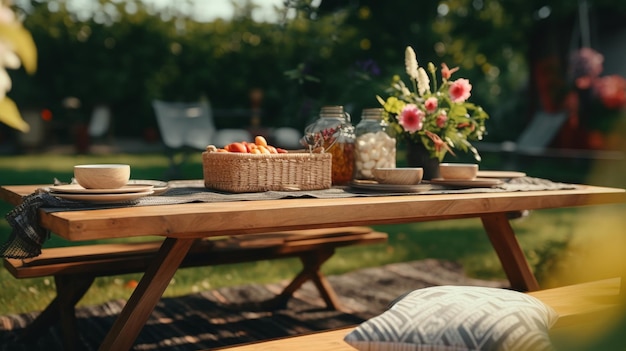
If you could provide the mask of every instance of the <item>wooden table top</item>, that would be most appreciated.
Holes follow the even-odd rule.
[[[626,189],[591,186],[581,186],[576,189],[564,190],[528,191],[485,193],[387,196],[340,198],[327,199],[307,198],[209,203],[191,203],[168,205],[138,206],[112,209],[76,210],[49,213],[42,211],[40,221],[42,225],[63,238],[75,241],[153,235],[184,238],[257,233],[272,231],[321,228],[362,225],[390,224],[473,217],[491,213],[617,203],[626,203]],[[16,205],[21,201],[21,197],[30,194],[40,186],[32,185],[17,185],[0,187],[0,199]]]

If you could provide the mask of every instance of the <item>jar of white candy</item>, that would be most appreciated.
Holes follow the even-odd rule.
[[[390,131],[387,123],[383,118],[383,108],[363,109],[361,119],[355,129],[355,166],[354,179],[373,179],[372,169],[376,168],[396,168],[396,140],[390,135]]]

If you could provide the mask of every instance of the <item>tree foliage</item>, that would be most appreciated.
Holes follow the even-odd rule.
[[[285,7],[277,9],[282,19],[276,23],[254,22],[251,15],[255,8],[252,1],[239,2],[237,15],[229,22],[220,19],[207,23],[196,22],[173,5],[159,12],[141,1],[127,2],[99,0],[92,16],[79,16],[68,9],[66,0],[57,0],[58,10],[45,2],[24,0],[25,26],[31,31],[39,52],[38,72],[32,78],[21,72],[15,73],[12,95],[20,107],[33,106],[51,108],[56,119],[64,123],[74,123],[70,118],[86,120],[94,105],[104,103],[111,106],[118,126],[116,134],[139,135],[143,129],[157,125],[149,102],[155,99],[192,101],[205,95],[216,109],[249,107],[249,93],[254,87],[264,90],[263,125],[287,125],[303,129],[322,105],[337,104],[346,105],[356,116],[362,108],[378,106],[375,96],[387,86],[393,74],[402,73],[404,49],[408,44],[415,48],[420,62],[446,62],[450,67],[462,66],[464,73],[474,84],[473,99],[499,120],[499,115],[523,119],[520,107],[528,104],[522,91],[528,88],[528,54],[532,30],[542,19],[538,15],[548,1],[468,0],[426,1],[376,0],[324,1],[317,7],[309,0],[286,0]],[[578,3],[568,0],[550,1],[551,18],[575,16]],[[61,104],[69,96],[78,98],[82,103],[80,109],[71,114]],[[609,6],[622,12],[625,6],[614,0],[590,0],[591,6]]]

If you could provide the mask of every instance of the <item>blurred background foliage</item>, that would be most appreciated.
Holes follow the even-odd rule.
[[[11,72],[14,84],[10,95],[21,108],[50,109],[57,139],[71,138],[70,127],[87,122],[95,105],[106,104],[112,109],[115,136],[144,137],[157,128],[150,102],[154,99],[193,101],[207,96],[215,109],[250,109],[250,92],[260,88],[263,94],[261,123],[265,126],[291,126],[302,130],[323,105],[344,104],[357,120],[362,108],[378,106],[374,95],[382,93],[393,75],[404,73],[404,47],[414,46],[420,64],[446,62],[450,67],[461,66],[461,75],[473,83],[472,101],[483,106],[491,115],[488,128],[490,140],[514,140],[537,107],[533,92],[529,61],[536,43],[536,33],[562,32],[561,41],[564,47],[571,46],[571,34],[578,17],[578,2],[569,0],[432,0],[426,1],[378,0],[284,0],[284,6],[276,8],[278,21],[254,22],[252,15],[256,8],[254,0],[233,1],[237,9],[232,19],[200,22],[181,10],[192,0],[176,1],[157,11],[154,5],[141,1],[89,0],[94,11],[86,14],[72,9],[66,0],[13,0],[17,11],[21,14],[37,45],[39,60],[36,75],[29,76],[21,70]],[[589,10],[604,22],[607,13],[623,21],[626,5],[622,0],[588,0]],[[218,127],[246,126],[248,119],[217,119]]]

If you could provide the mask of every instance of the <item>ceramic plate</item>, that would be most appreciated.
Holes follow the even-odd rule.
[[[79,194],[57,193],[52,193],[54,196],[65,199],[72,200],[92,202],[109,203],[113,203],[126,201],[135,199],[143,197],[149,195],[153,194],[153,190],[148,191],[131,193],[109,194]]]
[[[499,179],[491,178],[477,178],[470,180],[449,180],[441,178],[435,178],[430,181],[431,184],[435,184],[447,186],[458,187],[490,187],[501,184],[503,182]]]
[[[482,171],[478,170],[477,177],[482,178],[495,178],[506,179],[522,177],[526,176],[526,173],[521,172],[509,171]]]
[[[130,185],[149,185],[153,186],[154,194],[152,195],[158,195],[168,190],[169,186],[168,182],[155,180],[135,180],[131,179],[128,183]]]
[[[133,193],[144,192],[153,190],[153,186],[144,184],[142,185],[127,185],[123,187],[115,189],[87,189],[77,184],[68,184],[64,185],[53,186],[49,187],[50,191],[54,193],[61,193],[84,194],[112,194]]]
[[[353,180],[350,185],[355,188],[359,189],[368,190],[388,192],[402,192],[417,193],[427,191],[433,187],[428,184],[405,185],[385,184],[380,184],[376,181],[358,180]]]

